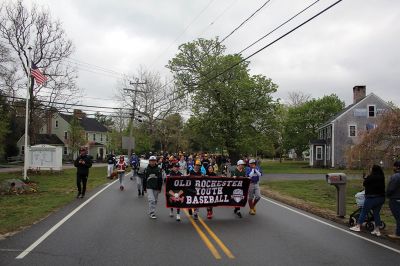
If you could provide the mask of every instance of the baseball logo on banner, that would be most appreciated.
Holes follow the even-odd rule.
[[[217,177],[180,176],[169,176],[166,181],[166,191],[165,191],[167,206],[169,208],[194,208],[201,207],[224,206],[229,206],[242,207],[246,205],[250,179],[246,178],[230,178],[217,176]]]

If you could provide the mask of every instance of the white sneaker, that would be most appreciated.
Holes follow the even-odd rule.
[[[151,220],[152,219],[156,219],[157,218],[155,214],[153,213],[151,214],[150,215]]]
[[[180,221],[181,219],[180,214],[177,214],[176,217],[176,221]]]
[[[170,212],[169,216],[172,217],[174,216],[173,211],[174,210],[170,210]]]
[[[349,228],[349,230],[357,232],[360,232],[361,230],[359,225],[355,225],[355,226]]]
[[[378,228],[378,230],[374,229],[371,233],[373,235],[375,235],[379,237],[380,235],[381,237],[381,234],[379,230]]]

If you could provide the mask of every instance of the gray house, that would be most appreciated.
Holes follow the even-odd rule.
[[[366,95],[366,86],[355,86],[353,89],[353,104],[350,105],[328,121],[318,129],[319,133],[318,139],[310,141],[310,166],[315,167],[326,167],[330,168],[341,167],[346,167],[347,158],[346,157],[346,151],[354,145],[359,143],[361,133],[375,128],[380,117],[384,113],[390,108],[388,104],[379,97],[373,93]]]

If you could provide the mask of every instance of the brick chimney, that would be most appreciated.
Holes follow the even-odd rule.
[[[47,126],[47,130],[46,133],[48,134],[52,134],[52,122],[54,114],[58,111],[54,108],[49,108],[51,109],[47,111],[46,115],[47,123],[46,122]]]
[[[364,85],[353,86],[353,104],[357,103],[365,97],[366,97],[366,86]]]
[[[77,119],[81,119],[85,117],[86,117],[86,113],[85,113],[78,109],[74,109],[73,113],[74,115]]]

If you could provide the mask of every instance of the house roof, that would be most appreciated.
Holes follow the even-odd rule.
[[[374,96],[383,103],[387,105],[388,104],[384,101],[378,96],[373,93],[370,93],[362,99],[356,103],[351,104],[331,118],[319,128],[320,129],[325,127],[341,117],[343,115],[358,105],[359,105],[365,100],[373,96]]]
[[[108,130],[105,126],[100,123],[95,119],[93,118],[84,117],[81,119],[79,119],[80,124],[83,128],[85,131],[102,132],[107,132]],[[70,115],[59,113],[59,114],[63,119],[69,123],[72,120],[73,116],[74,115]]]
[[[64,146],[64,143],[60,140],[56,134],[36,134],[35,137],[35,144],[41,144],[56,145],[60,145]]]

